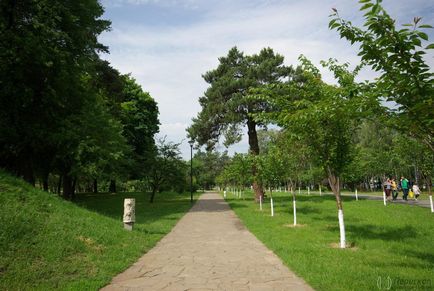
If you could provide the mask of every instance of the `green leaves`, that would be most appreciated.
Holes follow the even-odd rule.
[[[421,17],[415,17],[412,24],[406,24],[405,27],[413,27],[413,29],[406,29],[396,30],[395,22],[386,12],[381,5],[381,1],[376,1],[375,5],[370,1],[359,1],[362,5],[361,10],[369,10],[365,15],[364,30],[354,26],[349,22],[342,19],[337,15],[332,19],[333,23],[340,23],[329,27],[337,30],[341,37],[352,43],[360,42],[360,49],[358,54],[366,64],[381,74],[374,88],[378,91],[374,94],[379,97],[387,96],[388,100],[400,105],[399,120],[403,121],[396,124],[402,130],[412,131],[413,135],[426,144],[434,151],[434,129],[431,124],[434,119],[434,110],[425,110],[427,104],[433,104],[434,92],[434,74],[429,70],[429,66],[422,56],[426,53],[421,47],[428,39],[428,34],[419,30],[433,27],[427,24],[419,25],[422,19]],[[433,43],[425,46],[425,50],[434,48]],[[393,110],[389,110],[393,114],[397,114]]]
[[[277,84],[281,82],[283,78],[290,76],[293,68],[283,65],[283,56],[277,54],[270,48],[264,48],[257,54],[246,56],[235,47],[228,51],[227,56],[219,58],[219,64],[217,68],[204,74],[203,78],[211,85],[200,99],[202,109],[197,118],[193,119],[193,124],[187,130],[190,138],[194,139],[201,145],[208,144],[211,148],[218,142],[221,135],[226,138],[224,142],[226,146],[237,142],[241,139],[240,129],[250,118],[250,113],[270,111],[271,107],[269,103],[263,101],[258,99],[250,98],[249,93],[253,89],[261,87],[266,84]]]

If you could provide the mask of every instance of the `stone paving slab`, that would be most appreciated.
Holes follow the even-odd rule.
[[[274,253],[269,250],[253,235],[247,230],[225,201],[216,193],[204,193],[193,207],[161,241],[127,270],[113,278],[112,283],[101,289],[105,291],[116,290],[249,290],[313,290],[309,285],[289,270]]]

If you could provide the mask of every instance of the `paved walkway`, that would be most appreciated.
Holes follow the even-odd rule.
[[[303,280],[295,276],[280,260],[274,253],[269,250],[254,236],[247,230],[222,198],[217,193],[205,193],[189,212],[180,220],[170,233],[166,236],[153,248],[128,269],[114,278],[111,284],[101,289],[106,291],[111,290],[260,290],[313,290]]]
[[[428,200],[415,200],[412,198],[408,198],[408,202],[402,199],[402,195],[401,192],[398,198],[397,196],[397,200],[394,201],[388,200],[387,203],[395,203],[408,205],[417,206],[428,208],[430,208],[430,201]],[[379,200],[383,201],[383,196],[371,195],[358,194],[359,199],[360,198],[372,200]],[[347,194],[342,194],[342,196],[350,196],[355,197],[355,194],[351,194],[345,193]],[[331,194],[329,195],[333,195],[335,194]]]

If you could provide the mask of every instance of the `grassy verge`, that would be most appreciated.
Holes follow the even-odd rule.
[[[297,220],[301,227],[289,227],[293,221],[291,198],[288,193],[274,193],[275,216],[271,218],[269,200],[265,201],[263,211],[259,211],[259,206],[250,199],[238,199],[229,193],[227,201],[249,230],[269,248],[275,252],[290,269],[303,278],[316,290],[377,290],[380,279],[382,288],[386,288],[390,278],[392,285],[390,290],[434,290],[433,272],[434,268],[434,251],[432,243],[434,239],[434,217],[427,208],[411,207],[405,205],[391,204],[386,207],[376,201],[366,200],[356,201],[350,197],[344,197],[344,207],[347,241],[355,247],[343,250],[330,247],[334,243],[338,243],[339,237],[336,204],[333,196],[299,196],[297,200]]]
[[[112,277],[134,263],[140,256],[151,248],[168,232],[190,207],[189,194],[181,195],[173,193],[159,193],[153,205],[148,204],[148,196],[143,193],[84,195],[79,196],[77,203],[66,202],[52,194],[40,191],[0,171],[0,290],[96,290],[110,282]],[[123,201],[126,197],[136,198],[136,222],[134,232],[124,231],[122,223]]]

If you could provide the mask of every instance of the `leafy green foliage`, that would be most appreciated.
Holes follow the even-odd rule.
[[[195,154],[193,158],[193,175],[196,180],[197,185],[198,185],[204,189],[209,189],[213,188],[216,184],[216,177],[220,175],[224,168],[229,162],[230,159],[226,152],[222,153],[215,151],[204,151],[198,150]]]
[[[63,185],[63,196],[72,200],[77,183],[93,181],[96,187],[97,179],[143,178],[154,151],[154,135],[158,130],[158,109],[155,101],[128,75],[123,76],[106,62],[101,60],[96,53],[109,51],[97,39],[98,35],[109,28],[110,23],[102,19],[103,9],[99,1],[69,1],[44,0],[40,1],[3,1],[0,5],[0,34],[2,41],[0,45],[0,130],[0,166],[34,184],[36,179],[41,180],[47,191],[54,174]]]
[[[434,49],[434,44],[429,44],[423,49],[424,44],[428,39],[428,35],[421,30],[432,27],[428,25],[420,25],[421,18],[415,17],[412,24],[407,24],[401,29],[397,29],[394,21],[381,5],[381,0],[371,1],[362,1],[361,10],[367,12],[363,15],[365,19],[364,28],[355,27],[352,23],[341,18],[335,8],[329,27],[338,31],[341,37],[345,38],[353,44],[360,43],[359,55],[362,57],[362,61],[381,74],[374,86],[377,96],[396,103],[399,108],[388,110],[393,119],[391,125],[406,131],[411,135],[422,141],[434,151],[434,143],[433,139],[434,129],[434,113],[432,109],[434,104],[434,74],[423,57],[428,49]]]
[[[150,200],[151,204],[154,200],[155,194],[164,188],[179,190],[182,192],[186,182],[186,165],[180,156],[179,144],[168,142],[164,139],[160,139],[157,145],[157,152],[152,161],[151,161],[149,173],[147,176],[148,182],[152,189]]]
[[[285,128],[290,137],[298,139],[308,147],[313,155],[314,163],[322,167],[329,178],[331,186],[336,194],[339,193],[339,177],[351,160],[352,154],[352,138],[357,127],[357,121],[362,115],[364,106],[372,103],[370,99],[365,97],[362,93],[366,92],[366,84],[359,84],[354,81],[355,74],[359,71],[357,67],[352,73],[348,69],[348,64],[338,65],[334,59],[322,64],[327,67],[333,72],[338,80],[339,86],[328,85],[322,81],[318,69],[304,57],[300,57],[301,65],[303,72],[301,81],[289,83],[282,86],[272,86],[258,90],[251,91],[251,98],[260,100],[265,99],[279,109],[270,113],[261,113],[256,115],[257,120],[267,120],[276,123]]]
[[[269,48],[262,49],[258,55],[246,56],[235,47],[230,49],[227,56],[219,58],[219,64],[217,68],[204,74],[203,77],[210,86],[199,100],[202,109],[196,118],[193,118],[193,124],[187,129],[189,137],[200,145],[206,145],[211,150],[223,135],[225,138],[224,144],[228,146],[241,140],[241,129],[247,124],[250,150],[251,155],[259,155],[259,149],[256,128],[265,124],[253,119],[250,114],[271,111],[270,104],[261,100],[253,100],[247,97],[249,90],[271,84],[278,84],[292,76],[293,68],[283,65],[284,58]],[[262,195],[262,187],[256,182],[257,172],[256,164],[252,164],[252,171],[254,179],[253,185],[257,199]]]
[[[243,189],[247,186],[251,184],[253,179],[251,171],[254,157],[250,155],[246,154],[235,154],[230,161],[226,166],[221,174],[217,177],[217,181],[224,187],[228,186],[232,186]]]

